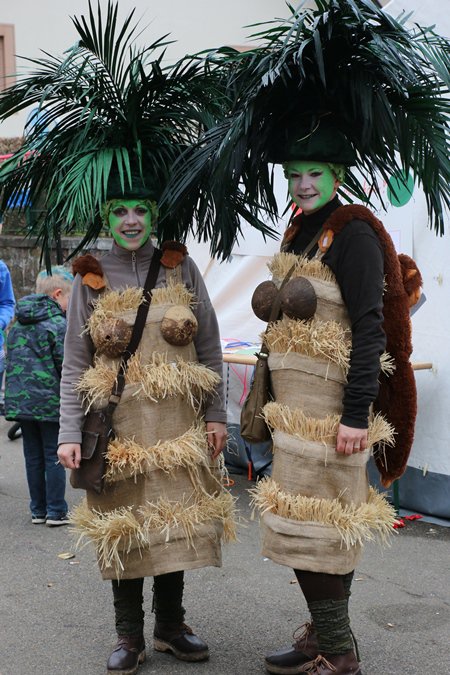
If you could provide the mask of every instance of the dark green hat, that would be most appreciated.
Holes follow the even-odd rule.
[[[303,117],[288,123],[276,133],[268,151],[268,161],[274,163],[284,163],[290,161],[314,161],[341,164],[349,167],[356,163],[356,154],[351,144],[345,135],[333,122],[328,115],[320,116],[312,115],[307,118]]]
[[[123,168],[121,173],[116,165],[112,167],[108,178],[106,194],[106,200],[117,199],[151,199],[158,202],[160,196],[161,188],[158,184],[159,182],[152,169],[146,162],[143,166],[143,172],[140,171],[136,161],[131,164],[130,174]]]

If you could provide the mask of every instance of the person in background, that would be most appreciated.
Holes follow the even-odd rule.
[[[5,334],[4,332],[14,316],[15,299],[10,274],[8,267],[3,260],[0,260],[0,414],[4,414],[4,404],[3,383],[5,356],[4,346]],[[2,215],[0,213],[0,236],[3,228]]]
[[[21,422],[26,472],[29,491],[32,523],[58,526],[67,524],[67,504],[65,500],[65,470],[57,460],[57,443],[59,426],[60,385],[66,324],[66,311],[71,291],[73,278],[72,274],[62,266],[52,267],[51,273],[39,272],[36,284],[36,293],[20,298],[16,308],[16,321],[8,334],[7,348],[5,398],[5,416],[7,420]]]

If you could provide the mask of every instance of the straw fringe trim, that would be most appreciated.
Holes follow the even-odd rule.
[[[282,252],[275,255],[268,263],[269,270],[274,278],[282,281],[292,266],[296,265],[291,277],[292,278],[303,276],[314,278],[327,282],[336,282],[335,276],[328,266],[324,265],[319,259],[309,259],[303,256],[298,256],[295,254]]]
[[[152,304],[156,305],[167,304],[181,305],[192,308],[196,304],[194,301],[195,296],[193,292],[188,289],[183,283],[176,283],[172,280],[169,280],[167,286],[157,288],[152,291]]]
[[[307,321],[292,319],[286,317],[272,324],[265,335],[265,339],[270,351],[281,353],[299,353],[312,358],[324,359],[338,365],[346,376],[350,366],[351,342],[351,332],[336,321],[325,321],[314,319]],[[395,370],[395,362],[389,353],[385,352],[380,356],[380,370],[387,375],[391,375]]]
[[[395,531],[393,526],[396,521],[396,514],[395,510],[382,495],[372,488],[369,488],[368,502],[360,505],[342,505],[339,499],[330,500],[299,495],[292,495],[281,490],[276,482],[270,478],[262,479],[250,492],[253,506],[261,511],[261,515],[270,512],[283,518],[301,522],[312,522],[334,526],[340,535],[343,544],[348,550],[353,546],[377,539],[384,544],[388,544],[388,539]]]
[[[195,548],[193,539],[195,535],[195,526],[215,520],[221,521],[223,527],[223,538],[225,542],[236,541],[236,536],[234,514],[234,508],[235,500],[230,493],[223,491],[220,495],[214,496],[205,494],[195,497],[194,500],[187,499],[182,502],[172,502],[161,498],[155,503],[148,503],[138,510],[143,518],[143,527],[149,539],[155,531],[161,534],[165,533],[165,541],[170,542],[171,529],[181,527],[187,542],[188,548]]]
[[[380,363],[381,371],[387,376],[391,375],[395,372],[396,368],[395,361],[393,357],[386,351],[381,354],[380,359]]]
[[[168,474],[178,468],[186,468],[194,487],[202,483],[198,468],[203,467],[216,482],[219,490],[228,474],[222,454],[217,461],[217,465],[211,466],[211,461],[205,424],[191,426],[189,430],[177,438],[166,441],[159,441],[154,446],[146,447],[135,442],[133,438],[117,438],[109,443],[107,457],[107,470],[105,477],[107,484],[149,473],[159,469]]]
[[[194,425],[187,431],[178,437],[167,441],[158,441],[155,445],[147,447],[135,442],[133,438],[117,438],[109,443],[107,456],[108,468],[105,478],[108,483],[148,473],[157,469],[166,472],[170,472],[178,467],[188,468],[200,464],[209,465],[209,456],[205,424]]]
[[[120,318],[126,311],[136,311],[143,300],[143,288],[129,287],[122,291],[109,291],[99,296],[93,303],[94,309],[86,324],[85,333],[90,332],[94,332],[99,325],[112,318]],[[169,281],[168,285],[163,287],[157,288],[152,291],[152,305],[170,304],[191,307],[193,306],[194,294],[190,291],[181,283],[176,283]]]
[[[350,332],[334,321],[324,321],[316,320],[306,321],[291,319],[285,317],[270,326],[265,335],[265,339],[270,352],[288,353],[293,352],[300,353],[313,358],[321,358],[336,364],[346,372],[349,368],[351,345]]]
[[[124,570],[124,557],[134,548],[142,552],[151,548],[154,538],[163,534],[166,543],[170,542],[172,531],[176,528],[181,528],[188,548],[195,548],[194,541],[198,525],[219,520],[223,526],[223,540],[227,542],[236,541],[236,536],[234,515],[235,509],[235,500],[230,493],[224,491],[216,496],[207,495],[195,496],[182,502],[171,502],[165,499],[159,499],[154,503],[148,503],[134,512],[132,507],[121,507],[105,513],[89,508],[85,498],[70,514],[71,529],[77,537],[76,546],[77,550],[93,542],[96,549],[100,569],[113,568],[118,578]]]
[[[92,542],[95,546],[100,568],[104,569],[114,567],[118,577],[124,569],[122,557],[130,552],[133,548],[143,549],[147,543],[140,525],[132,511],[132,507],[122,507],[103,515],[100,511],[89,509],[85,498],[81,503],[70,512],[69,517],[71,529],[78,537],[74,548],[79,549]]]
[[[134,395],[138,398],[146,398],[156,402],[162,399],[181,395],[185,397],[195,411],[199,409],[205,394],[212,393],[220,380],[219,375],[202,364],[191,362],[187,362],[178,356],[173,360],[169,362],[166,355],[154,353],[150,361],[142,364],[140,360],[140,355],[136,354],[130,359],[125,380],[128,385],[138,385]],[[102,403],[109,395],[117,375],[118,369],[118,363],[112,362],[108,364],[96,359],[93,366],[85,371],[75,388],[82,395],[83,403],[88,410],[93,405]]]
[[[269,402],[264,407],[262,411],[267,424],[272,428],[303,440],[331,444],[335,442],[341,417],[340,415],[329,415],[324,418],[316,418],[307,416],[299,408],[294,408],[274,402]],[[378,414],[369,422],[368,431],[368,446],[378,443],[392,447],[395,443],[395,430],[382,415]]]

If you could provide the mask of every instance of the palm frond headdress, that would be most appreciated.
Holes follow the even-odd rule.
[[[286,20],[278,20],[262,25],[254,37],[258,42],[255,48],[243,53],[219,49],[211,58],[227,72],[227,92],[234,101],[228,116],[203,136],[201,144],[189,150],[162,199],[176,215],[178,201],[187,193],[203,217],[206,228],[231,220],[233,209],[253,225],[260,219],[262,210],[277,215],[271,163],[304,156],[295,145],[298,139],[322,138],[323,161],[335,161],[356,167],[347,171],[346,186],[351,193],[367,203],[364,182],[381,197],[380,185],[394,174],[403,175],[412,172],[415,181],[424,190],[431,222],[438,233],[444,233],[444,210],[450,205],[450,147],[448,131],[450,104],[450,42],[430,29],[417,26],[407,28],[407,15],[395,20],[369,0],[317,0],[317,9],[290,9],[292,15]]]
[[[33,105],[36,111],[26,126],[24,144],[14,155],[0,166],[1,210],[5,211],[21,201],[20,196],[26,191],[32,204],[43,204],[44,213],[32,232],[46,251],[51,247],[56,225],[66,234],[81,231],[84,236],[78,250],[97,237],[102,227],[101,206],[114,190],[128,196],[146,196],[158,202],[171,171],[171,166],[182,150],[198,139],[200,132],[216,122],[223,102],[211,66],[197,59],[185,59],[170,67],[163,66],[168,43],[166,35],[143,49],[136,49],[137,25],[132,24],[133,12],[121,24],[118,19],[118,4],[109,0],[105,17],[99,7],[96,14],[90,4],[88,17],[72,18],[79,40],[61,58],[47,54],[38,59],[27,59],[34,69],[16,84],[0,94],[0,121]],[[190,227],[184,208],[181,204],[176,218],[160,222],[158,233],[159,239],[185,237]]]

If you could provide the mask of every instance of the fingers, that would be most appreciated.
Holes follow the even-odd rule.
[[[58,459],[62,466],[69,469],[78,469],[80,465],[81,461],[81,448],[79,444],[72,444],[66,443],[59,446],[57,453]]]
[[[362,451],[366,450],[368,446],[367,435],[367,431],[366,434],[363,438],[361,438],[359,450]]]
[[[211,450],[211,456],[213,460],[217,459],[217,458],[220,454],[222,452],[223,448],[221,448],[213,447]]]
[[[213,459],[216,459],[226,446],[227,438],[227,433],[219,433],[212,431],[209,437],[209,443],[211,451],[211,455]]]
[[[70,468],[68,462],[68,460],[58,452],[58,459],[61,465],[65,468]]]
[[[81,448],[78,444],[75,448],[75,451],[73,455],[73,468],[77,469],[80,467],[81,461]]]
[[[336,445],[336,452],[347,455],[351,455],[358,452],[362,452],[367,449],[367,429],[361,429],[345,426],[347,425],[340,424],[338,430]]]
[[[216,423],[208,422],[206,425],[208,443],[210,448],[211,454],[212,459],[216,459],[224,449],[226,445],[228,436],[225,424],[221,423]]]

